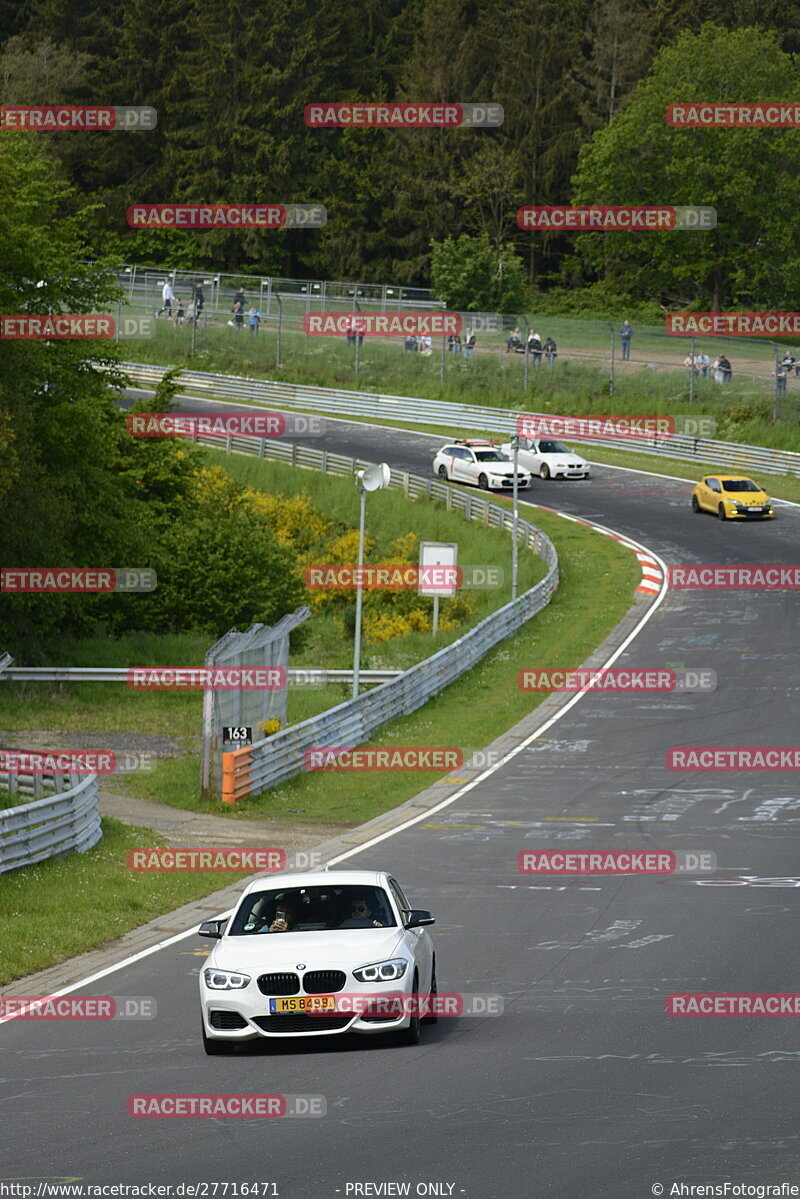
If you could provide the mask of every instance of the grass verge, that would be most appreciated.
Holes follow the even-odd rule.
[[[562,583],[550,605],[513,638],[507,639],[464,678],[449,687],[418,712],[397,722],[370,745],[454,745],[469,751],[482,748],[545,699],[516,690],[517,671],[526,665],[577,667],[597,646],[627,612],[640,575],[636,557],[613,540],[539,510],[533,518],[558,545]],[[124,863],[127,849],[164,842],[149,830],[103,819],[104,838],[90,851],[0,876],[0,919],[5,930],[0,986],[94,947],[179,906],[220,888],[217,875],[132,874]],[[132,779],[137,794],[231,816],[262,816],[283,821],[359,823],[404,802],[439,776],[430,772],[306,774],[271,793],[243,803],[236,813],[196,799],[197,755],[191,755],[163,763],[161,777],[139,775]],[[79,721],[98,718],[100,707],[87,708],[85,700],[79,707]],[[67,727],[74,707],[70,701],[60,710],[61,728]],[[186,801],[193,780],[196,796]],[[226,875],[225,882],[243,877]]]
[[[635,556],[615,541],[546,512],[534,510],[532,520],[555,541],[559,554],[561,581],[554,600],[516,635],[504,641],[464,677],[452,684],[417,712],[398,720],[369,742],[368,746],[449,746],[471,751],[482,748],[540,704],[544,698],[517,690],[517,670],[530,666],[575,668],[591,654],[629,609],[641,573]],[[443,772],[317,772],[302,775],[274,790],[239,803],[237,812],[247,817],[261,816],[288,822],[361,823],[407,800],[441,776]],[[184,806],[200,811],[223,811],[223,805],[207,805],[195,794]],[[142,778],[139,792],[170,803],[170,791],[148,792],[149,779]],[[165,763],[166,777],[181,764]],[[341,700],[347,699],[346,689],[341,688]]]
[[[0,923],[3,929],[3,952],[0,961],[0,986],[96,947],[186,903],[207,895],[246,874],[160,874],[131,872],[126,865],[127,850],[145,845],[164,844],[151,831],[104,817],[102,840],[85,854],[73,854],[0,875]]]

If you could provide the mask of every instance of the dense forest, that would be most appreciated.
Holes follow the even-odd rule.
[[[307,277],[431,285],[432,244],[469,234],[521,259],[528,288],[607,286],[671,303],[785,302],[775,265],[795,262],[791,215],[800,134],[794,130],[671,130],[663,122],[665,104],[690,99],[794,99],[798,93],[794,57],[800,50],[800,9],[790,0],[657,0],[647,8],[618,0],[498,0],[489,6],[464,0],[368,0],[352,7],[333,0],[271,0],[254,8],[227,0],[132,0],[124,5],[77,0],[0,0],[0,86],[3,103],[101,103],[155,106],[159,122],[154,132],[41,134],[66,186],[64,205],[91,205],[86,222],[89,256]],[[654,258],[652,240],[620,234],[579,236],[522,232],[515,221],[518,205],[570,202],[715,204],[721,224],[715,234],[661,240]],[[182,232],[128,229],[125,214],[129,203],[173,200],[319,202],[328,209],[328,224],[321,231]],[[446,130],[308,129],[302,115],[312,100],[495,101],[506,115],[498,129]],[[756,248],[758,260],[742,279],[731,266],[732,255]]]

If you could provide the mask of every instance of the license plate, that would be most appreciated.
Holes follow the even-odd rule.
[[[333,1010],[335,1006],[335,1000],[333,995],[317,995],[312,996],[270,998],[269,1002],[269,1014],[316,1012]]]

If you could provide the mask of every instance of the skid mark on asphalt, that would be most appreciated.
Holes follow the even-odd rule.
[[[682,1055],[672,1056],[661,1053],[608,1054],[586,1055],[577,1054],[525,1057],[524,1061],[549,1062],[591,1062],[612,1061],[639,1062],[648,1065],[658,1065],[671,1064],[716,1067],[748,1067],[789,1062],[800,1065],[800,1050],[771,1050],[756,1054],[743,1054],[736,1051],[707,1052],[695,1057]],[[797,1142],[798,1137],[780,1137],[757,1144],[787,1147],[789,1141]],[[744,1143],[740,1137],[734,1142],[729,1143],[726,1147],[733,1148]]]
[[[581,940],[576,942],[556,941],[548,941],[536,944],[532,948],[550,950],[590,949],[608,944],[612,948],[640,948],[661,940],[670,939],[674,934],[652,934],[636,941],[628,942],[625,946],[609,944],[628,936],[641,924],[640,920],[628,921],[616,921],[605,930],[590,930],[582,935]]]

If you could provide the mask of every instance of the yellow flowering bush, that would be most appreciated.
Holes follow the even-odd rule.
[[[250,488],[245,493],[251,506],[268,521],[276,537],[282,544],[289,545],[302,552],[322,541],[328,531],[330,523],[313,505],[307,492],[286,496],[267,493]]]
[[[363,629],[364,639],[374,645],[406,635],[412,631],[413,626],[408,616],[393,611],[375,611],[363,613]]]

